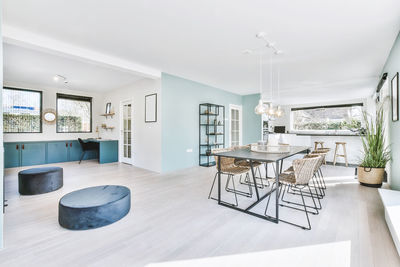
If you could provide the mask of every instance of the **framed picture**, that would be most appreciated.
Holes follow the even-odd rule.
[[[145,96],[145,122],[147,123],[156,122],[157,120],[157,94],[151,94]]]
[[[398,100],[399,94],[399,73],[396,73],[396,74],[391,81],[391,91],[392,99],[391,97],[392,103],[392,121],[398,121],[399,119],[399,98]]]
[[[106,110],[105,114],[110,114],[111,112],[111,103],[107,103],[106,106]]]

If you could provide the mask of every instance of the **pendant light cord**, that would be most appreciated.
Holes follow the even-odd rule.
[[[260,53],[259,65],[260,73],[259,77],[260,83],[259,81],[260,85],[260,99],[262,99],[262,53]]]

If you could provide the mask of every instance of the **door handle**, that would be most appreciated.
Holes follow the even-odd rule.
[[[72,147],[72,143],[70,143],[70,147]]]
[[[66,143],[66,147],[68,147],[68,143]]]
[[[24,144],[22,144],[22,148],[24,151]]]
[[[17,151],[19,149],[19,145],[17,143],[16,148]]]

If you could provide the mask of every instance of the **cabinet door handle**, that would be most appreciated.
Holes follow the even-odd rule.
[[[68,143],[66,143],[66,147],[68,147]]]
[[[72,143],[70,143],[70,147],[72,147]]]
[[[22,148],[24,151],[24,144],[22,144]]]
[[[16,148],[17,151],[19,149],[19,145],[17,143]]]

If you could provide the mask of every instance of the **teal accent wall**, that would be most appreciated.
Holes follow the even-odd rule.
[[[391,185],[390,183],[391,188],[396,190],[400,190],[400,141],[398,137],[400,134],[400,121],[392,122],[391,114],[389,114],[390,127],[391,145],[392,154],[391,169]],[[400,32],[397,37],[387,60],[382,73],[386,72],[388,73],[389,87],[392,79],[397,72],[400,72]]]
[[[162,132],[162,171],[167,172],[175,170],[182,169],[198,165],[199,143],[199,104],[204,103],[211,103],[225,105],[225,133],[226,131],[225,142],[227,147],[229,140],[229,124],[228,120],[229,104],[242,105],[242,96],[225,91],[220,89],[196,82],[168,74],[163,73],[161,78],[162,94],[161,100]],[[186,152],[187,149],[192,149],[194,152]]]
[[[261,130],[262,120],[260,115],[255,114],[254,109],[257,105],[260,98],[260,94],[254,94],[242,96],[243,128],[243,144],[247,144],[254,143],[261,140]]]

